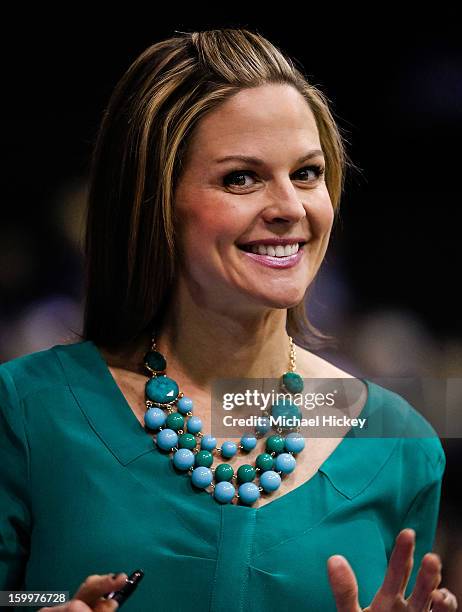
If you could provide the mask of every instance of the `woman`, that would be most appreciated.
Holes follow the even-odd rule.
[[[225,378],[284,378],[286,389],[303,378],[350,379],[354,378],[307,349],[293,344],[291,336],[324,340],[304,315],[304,300],[322,263],[339,203],[347,157],[325,97],[266,39],[250,31],[225,29],[176,36],[151,46],[133,63],[114,91],[100,129],[93,160],[86,241],[86,311],[82,342],[55,347],[2,364],[0,372],[4,460],[0,564],[2,589],[66,590],[75,596],[58,610],[110,610],[118,605],[102,595],[121,587],[129,570],[142,567],[146,577],[125,605],[127,610],[239,610],[248,605],[254,609],[359,610],[456,610],[455,596],[439,587],[441,565],[437,555],[430,553],[437,519],[444,454],[433,430],[403,398],[365,379],[352,416],[386,416],[427,429],[427,438],[353,438],[347,427],[338,438],[312,438],[303,449],[298,436],[289,441],[269,434],[241,439],[238,449],[226,437],[210,436],[212,381]],[[115,581],[107,571],[126,570]]]

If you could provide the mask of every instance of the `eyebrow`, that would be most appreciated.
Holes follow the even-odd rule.
[[[216,163],[222,163],[228,161],[240,161],[245,162],[259,166],[263,166],[265,162],[262,159],[255,157],[240,155],[231,155],[215,160]],[[320,156],[324,156],[323,151],[319,149],[311,151],[299,158],[296,162],[296,164],[299,164],[310,159],[314,157]]]

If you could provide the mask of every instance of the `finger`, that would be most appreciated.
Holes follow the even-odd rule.
[[[433,592],[431,602],[432,600],[432,612],[454,612],[457,610],[458,604],[457,600],[454,594],[447,589],[443,588],[437,590]]]
[[[39,609],[38,612],[90,612],[93,610],[88,605],[83,602],[79,600],[71,599],[65,604],[61,606],[49,607]]]
[[[399,595],[404,595],[405,591],[413,565],[413,559],[415,544],[415,532],[411,529],[405,529],[400,532],[396,538],[395,543],[390,559],[387,571],[380,592],[380,598],[385,598],[388,600],[393,600]]]
[[[414,588],[412,593],[408,600],[409,608],[414,612],[425,610],[429,607],[431,600],[433,591],[437,588],[441,581],[441,562],[438,555],[431,553],[427,553],[423,558],[416,580]]]
[[[327,563],[328,569],[328,575],[330,583],[332,589],[338,612],[361,612],[358,600],[358,587],[355,575],[347,560],[342,555],[334,555],[329,558]]]
[[[124,572],[118,574],[94,575],[89,575],[80,586],[77,592],[74,594],[73,599],[77,599],[82,601],[90,606],[94,606],[99,599],[104,595],[112,591],[119,590],[125,584],[128,577]],[[113,604],[117,604],[111,600],[98,602],[99,607],[98,610],[112,610],[117,608]]]

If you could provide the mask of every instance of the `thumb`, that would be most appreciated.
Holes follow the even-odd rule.
[[[358,587],[355,575],[346,558],[340,555],[334,555],[329,558],[327,563],[329,579],[335,600],[338,612],[362,612],[358,600]]]

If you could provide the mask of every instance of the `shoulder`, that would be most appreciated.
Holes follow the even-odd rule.
[[[311,352],[304,348],[297,345],[296,349],[297,361],[297,369],[302,376],[307,378],[311,377],[330,378],[354,378],[354,375],[347,372],[336,366],[330,362],[316,354]]]
[[[15,358],[0,364],[0,400],[5,399],[5,395],[14,396],[20,401],[30,394],[52,386],[66,384],[66,379],[56,349],[70,350],[74,344],[67,345],[58,345]]]
[[[400,394],[388,388],[370,380],[363,379],[367,383],[368,391],[366,402],[367,411],[373,426],[380,428],[380,437],[384,440],[393,438],[398,441],[395,448],[396,452],[401,453],[401,459],[410,465],[419,465],[422,471],[426,473],[425,479],[441,478],[446,462],[444,450],[439,437],[434,428],[424,416],[418,411],[418,406],[414,406]],[[300,356],[301,372],[302,376],[311,376],[306,373],[315,370],[320,377],[344,378],[348,379],[357,377],[326,360],[302,348],[297,347],[297,356]]]
[[[419,469],[427,480],[441,479],[446,463],[446,458],[441,441],[435,429],[419,410],[401,395],[374,382],[373,384],[382,397],[382,417],[387,429],[392,432],[396,431],[400,434],[402,458],[414,468],[416,477]]]

